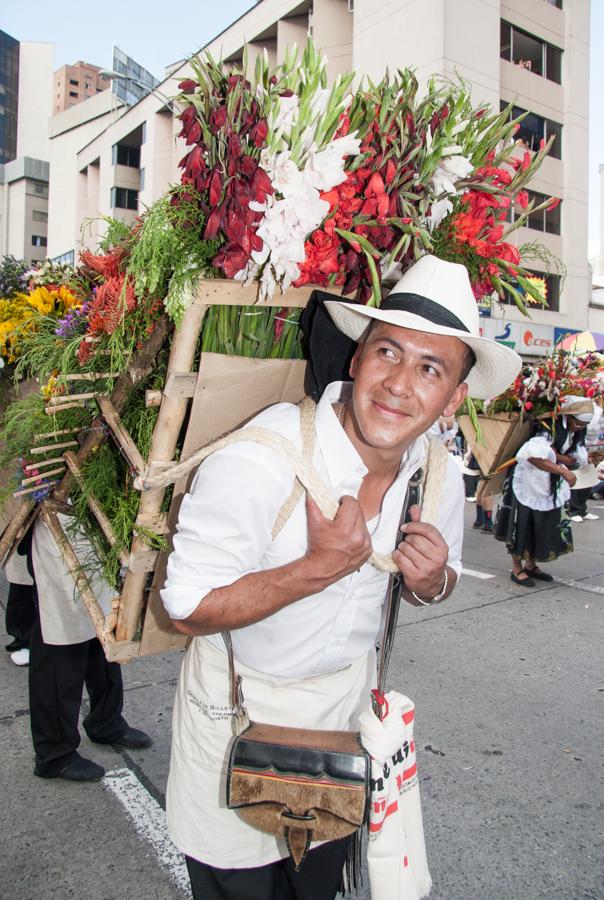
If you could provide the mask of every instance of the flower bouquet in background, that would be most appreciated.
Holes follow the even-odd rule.
[[[604,405],[604,354],[592,353],[574,355],[558,348],[551,356],[536,364],[524,366],[514,382],[506,392],[489,402],[485,409],[486,414],[495,414],[501,412],[515,412],[526,418],[548,417],[558,414],[563,398],[568,395],[580,396],[593,400],[600,405]]]

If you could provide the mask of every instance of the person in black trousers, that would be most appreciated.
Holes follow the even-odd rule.
[[[31,730],[35,756],[34,775],[44,778],[60,778],[71,781],[91,781],[100,779],[105,773],[103,767],[83,757],[76,751],[81,741],[77,723],[85,684],[89,696],[90,710],[83,720],[83,726],[91,741],[132,749],[149,747],[152,739],[141,730],[130,727],[122,715],[123,703],[123,686],[121,668],[118,663],[107,661],[101,644],[96,637],[76,643],[66,644],[45,643],[39,612],[39,592],[44,590],[44,578],[36,579],[31,550],[28,556],[28,567],[33,579],[37,614],[30,639],[29,692]]]

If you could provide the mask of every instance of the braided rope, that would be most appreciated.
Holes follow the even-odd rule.
[[[320,477],[312,464],[288,439],[276,432],[262,427],[249,426],[233,432],[198,450],[185,460],[155,475],[147,477],[139,476],[133,485],[139,490],[150,490],[166,486],[183,477],[210,455],[238,442],[247,441],[258,443],[277,453],[290,463],[299,481],[319,507],[325,517],[333,520],[340,504]],[[441,442],[435,439],[430,444],[428,457],[424,470],[424,501],[422,507],[422,521],[435,524],[446,467],[447,452]],[[381,572],[395,573],[399,571],[391,555],[373,552],[368,561]]]

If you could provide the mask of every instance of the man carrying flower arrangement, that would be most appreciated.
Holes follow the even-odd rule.
[[[520,358],[508,348],[479,336],[478,313],[466,269],[426,256],[408,270],[379,309],[330,300],[325,303],[336,326],[359,344],[349,370],[355,382],[328,384],[316,408],[313,465],[341,502],[334,521],[325,518],[311,499],[298,503],[277,537],[272,536],[275,520],[292,490],[293,470],[278,454],[250,441],[238,443],[212,455],[201,467],[182,506],[162,599],[177,629],[194,637],[185,657],[176,700],[167,810],[173,840],[185,852],[195,898],[328,899],[339,890],[349,838],[313,846],[297,872],[283,841],[251,827],[225,806],[225,772],[233,731],[228,662],[221,632],[231,631],[237,671],[244,677],[246,703],[252,720],[312,729],[353,729],[375,683],[375,645],[379,637],[387,578],[367,563],[373,549],[392,552],[409,479],[424,462],[427,430],[440,415],[452,415],[468,393],[481,398],[503,391],[519,370]],[[419,521],[419,508],[415,506],[393,558],[404,580],[403,597],[416,607],[445,600],[460,576],[464,499],[461,478],[452,461],[447,467],[436,527]],[[299,409],[281,403],[260,414],[250,423],[282,434],[300,447]]]

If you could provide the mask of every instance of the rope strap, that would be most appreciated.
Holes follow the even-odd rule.
[[[185,460],[156,475],[147,477],[139,476],[135,481],[135,488],[142,491],[160,488],[172,483],[186,475],[210,455],[236,443],[252,441],[260,444],[277,453],[290,463],[300,483],[319,507],[324,516],[333,520],[339,507],[339,502],[322,480],[309,460],[290,440],[276,432],[262,427],[250,426],[235,431],[200,449]],[[435,525],[441,492],[444,485],[448,454],[441,441],[434,439],[429,444],[428,457],[424,469],[425,475],[421,521]],[[387,555],[374,552],[368,561],[379,571],[396,574],[398,570],[391,554]]]

